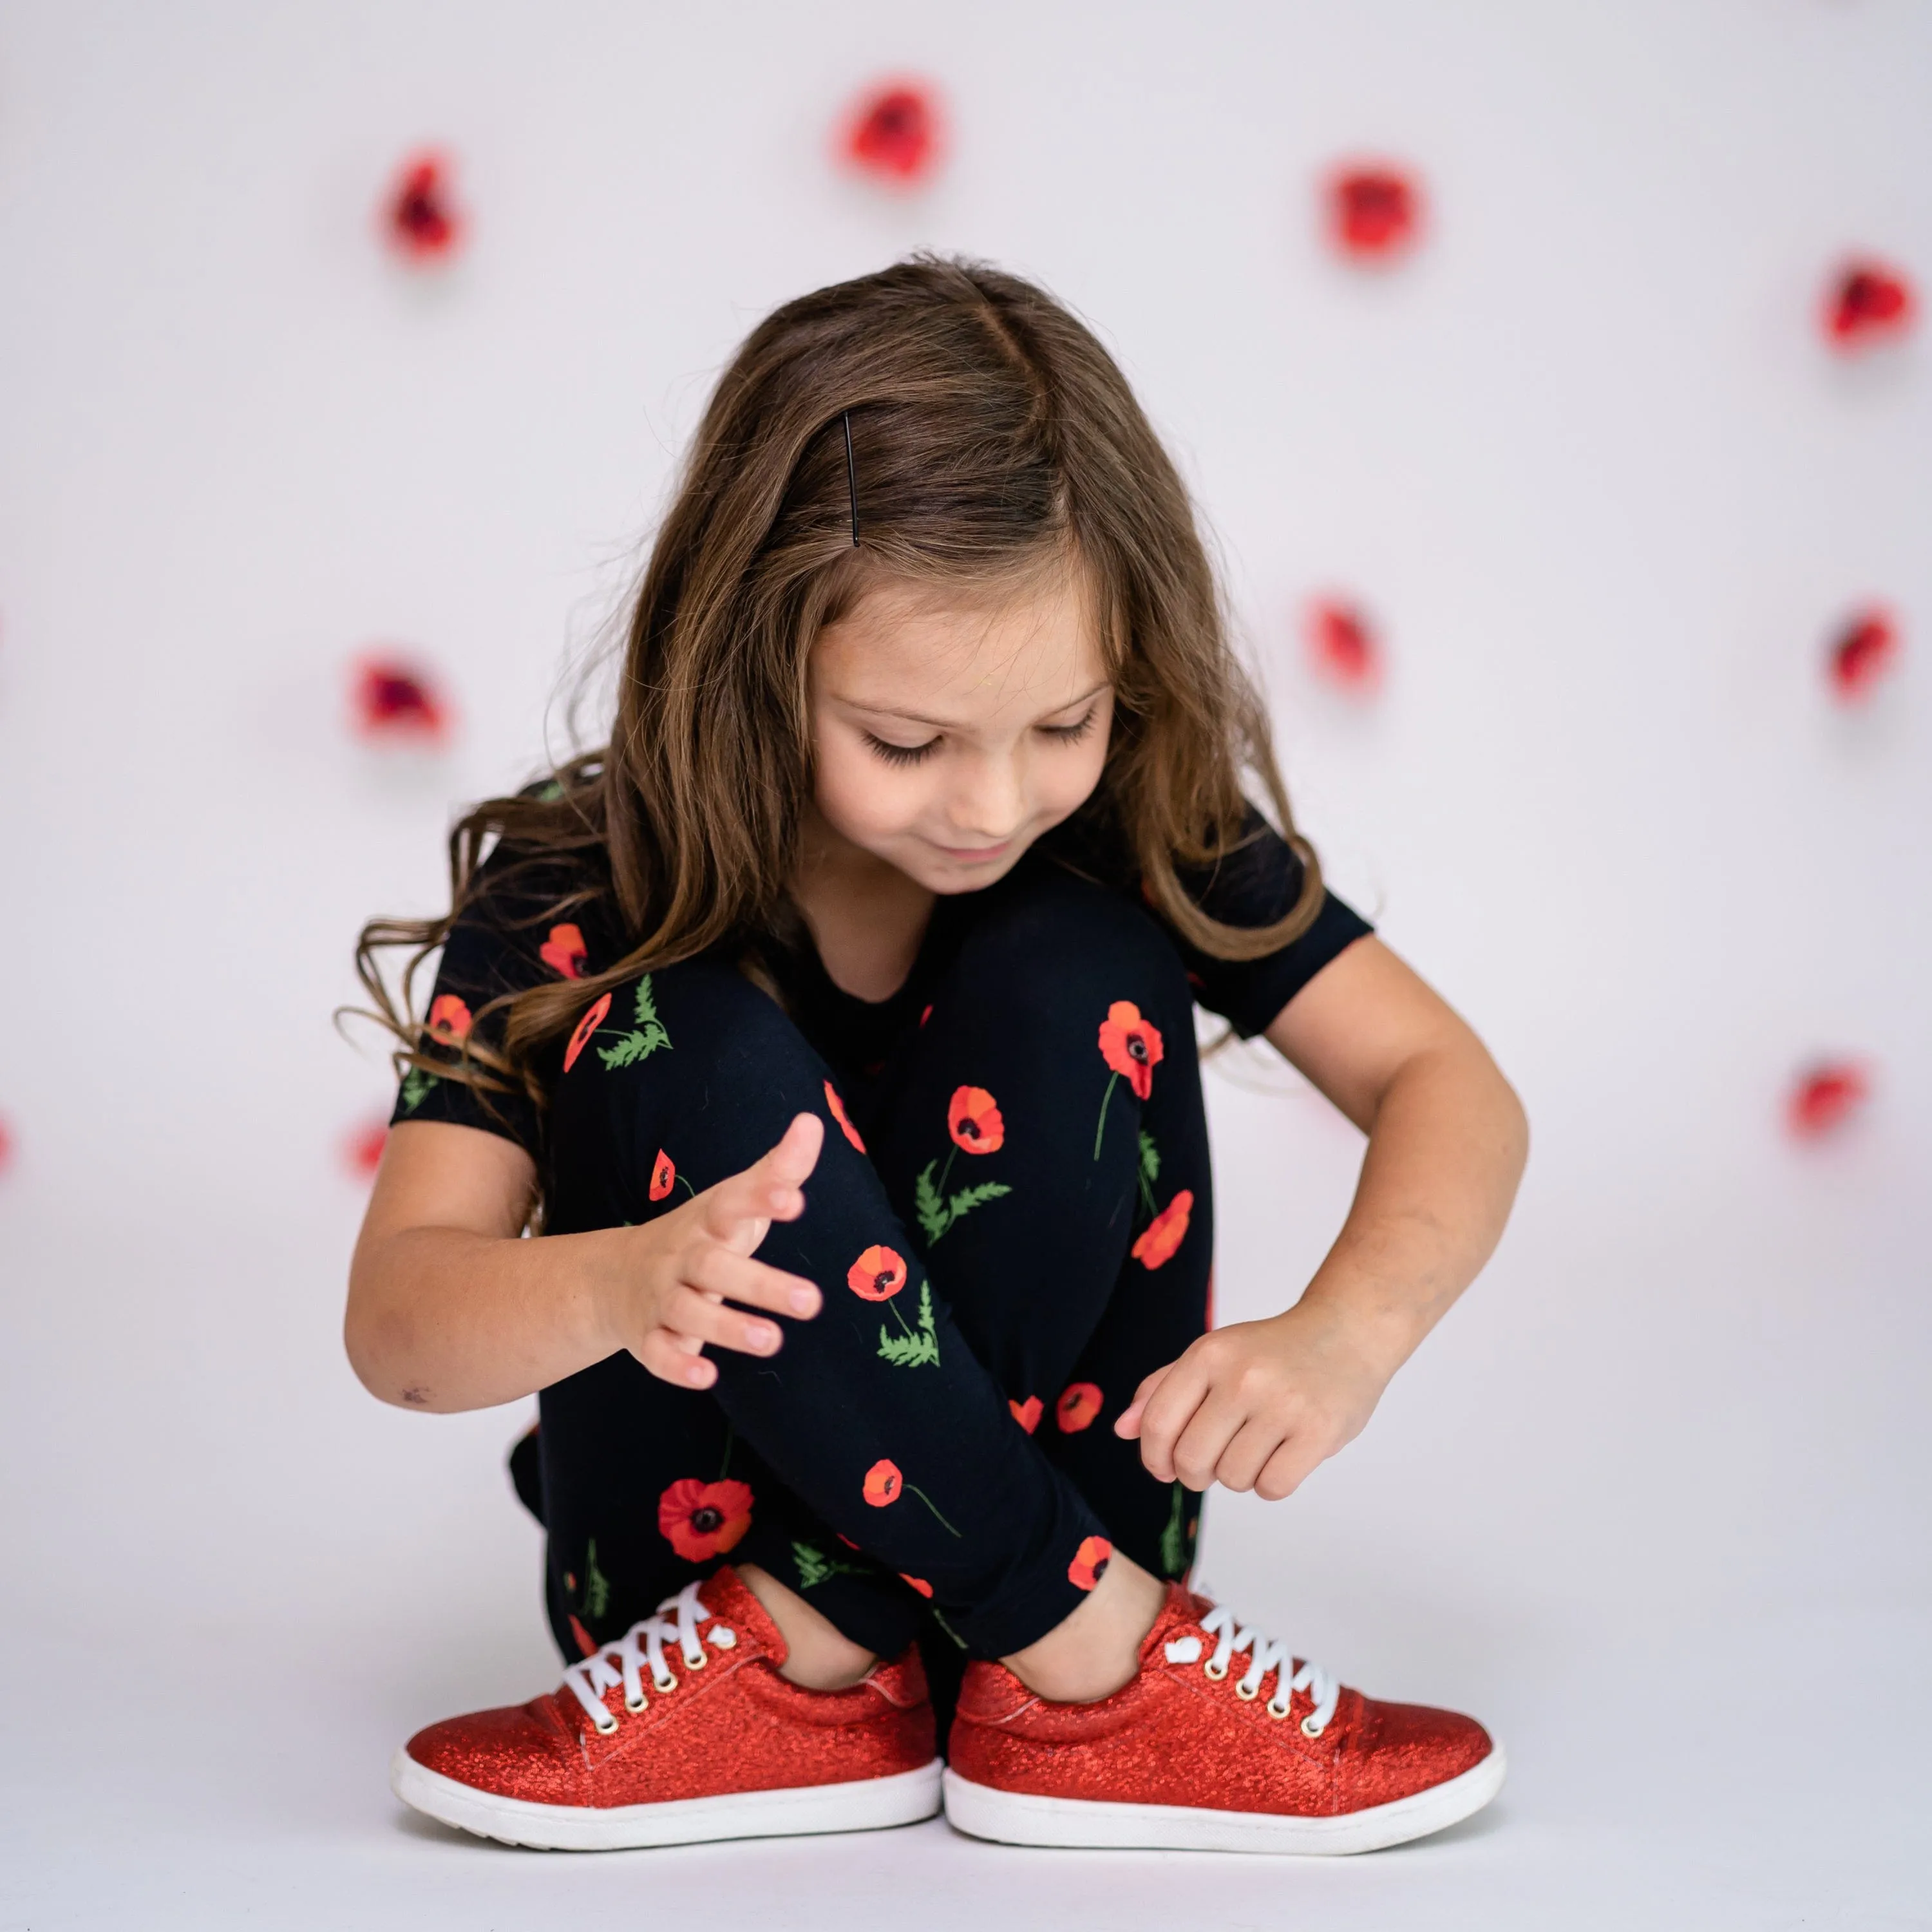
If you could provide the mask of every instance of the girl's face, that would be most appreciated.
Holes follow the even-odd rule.
[[[1108,741],[1113,704],[1085,572],[1069,568],[974,602],[936,587],[892,582],[871,590],[816,640],[808,668],[818,814],[833,833],[940,895],[985,887],[1007,872],[1035,839],[1076,810],[1099,783]]]

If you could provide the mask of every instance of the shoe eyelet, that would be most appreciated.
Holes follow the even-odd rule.
[[[640,1695],[634,1702],[627,1697],[624,1701],[625,1708],[633,1714],[642,1712],[647,1707],[647,1700]]]
[[[668,1676],[663,1678],[653,1678],[654,1687],[660,1695],[668,1695],[679,1688],[679,1680],[674,1676]]]
[[[1225,1678],[1228,1674],[1228,1666],[1225,1664],[1217,1666],[1211,1658],[1202,1665],[1204,1674],[1211,1679],[1217,1682]]]
[[[1279,1705],[1271,1700],[1264,1707],[1269,1717],[1276,1720],[1286,1720],[1292,1713],[1288,1706]]]
[[[736,1633],[730,1627],[715,1623],[706,1634],[709,1641],[717,1648],[728,1650],[735,1647],[737,1641]]]
[[[1244,1701],[1251,1701],[1258,1695],[1259,1690],[1258,1684],[1250,1688],[1245,1679],[1236,1682],[1235,1695]]]
[[[683,1660],[687,1668],[694,1670],[704,1669],[709,1663],[708,1655],[700,1650],[694,1654],[684,1654]]]
[[[1304,1736],[1312,1740],[1318,1740],[1323,1734],[1326,1726],[1315,1724],[1312,1713],[1302,1720],[1300,1728]]]
[[[615,1732],[620,1728],[617,1720],[607,1713],[605,1718],[596,1722],[595,1728],[600,1735],[608,1736]]]

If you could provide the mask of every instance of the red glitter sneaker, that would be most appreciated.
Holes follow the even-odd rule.
[[[951,1736],[944,1799],[950,1822],[977,1838],[1033,1845],[1341,1853],[1370,1850],[1424,1835],[1468,1816],[1494,1796],[1504,1780],[1504,1754],[1474,1720],[1448,1712],[1370,1700],[1237,1622],[1232,1613],[1172,1583],[1162,1612],[1142,1646],[1138,1676],[1116,1694],[1090,1704],[1057,1704],[1037,1698],[1001,1666],[979,1662],[968,1666]],[[1246,1666],[1229,1682],[1237,1656]]]
[[[566,1671],[561,1689],[529,1703],[452,1718],[417,1733],[392,1762],[392,1788],[407,1804],[448,1824],[512,1844],[545,1849],[594,1850],[882,1828],[926,1819],[939,1810],[940,1769],[926,1681],[916,1648],[878,1666],[849,1690],[813,1691],[780,1676],[787,1644],[750,1591],[728,1566],[700,1584],[691,1584],[617,1641]]]

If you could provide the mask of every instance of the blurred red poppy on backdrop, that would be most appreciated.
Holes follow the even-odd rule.
[[[658,1528],[679,1556],[690,1562],[702,1562],[730,1550],[749,1529],[752,1522],[753,1492],[748,1485],[733,1479],[706,1484],[693,1478],[673,1482],[661,1495],[658,1514]]]
[[[875,1244],[865,1250],[848,1270],[847,1279],[850,1288],[865,1300],[882,1302],[890,1298],[904,1286],[907,1276],[906,1264],[902,1257],[888,1247]]]
[[[1150,1270],[1159,1268],[1173,1256],[1187,1232],[1194,1197],[1191,1190],[1179,1190],[1166,1207],[1156,1214],[1134,1243],[1130,1252]]]
[[[1817,1063],[1802,1072],[1796,1082],[1787,1104],[1787,1120],[1792,1133],[1801,1138],[1817,1138],[1842,1126],[1861,1108],[1869,1096],[1870,1082],[1865,1068],[1855,1061],[1841,1060]]]
[[[998,1150],[1004,1142],[1004,1118],[992,1094],[984,1088],[962,1085],[953,1092],[948,1108],[948,1129],[952,1138],[962,1150],[984,1155]]]
[[[1327,182],[1326,196],[1331,238],[1346,256],[1360,260],[1388,260],[1405,250],[1419,237],[1422,196],[1412,176],[1399,169],[1379,164],[1348,165],[1332,172]]]
[[[897,1499],[903,1487],[903,1475],[896,1463],[885,1458],[876,1462],[867,1472],[862,1485],[865,1502],[874,1507],[886,1507]]]
[[[1306,631],[1310,662],[1317,674],[1330,683],[1358,693],[1366,693],[1380,683],[1383,657],[1372,622],[1359,607],[1340,599],[1318,598],[1309,606]]]
[[[612,994],[606,992],[586,1010],[572,1034],[563,1057],[563,1070],[568,1072],[608,1013],[612,1004]]]
[[[587,948],[580,928],[575,923],[563,923],[551,927],[545,942],[539,949],[539,957],[562,978],[572,979],[580,978],[587,961]]]
[[[1862,698],[1896,662],[1901,646],[1898,628],[1887,612],[1874,607],[1853,616],[1837,635],[1831,650],[1828,674],[1836,694],[1845,700]]]
[[[823,1084],[829,1107],[834,1119],[854,1148],[862,1154],[866,1152],[865,1143],[849,1118],[842,1100],[830,1081],[827,1080]]]
[[[1103,1394],[1098,1386],[1087,1381],[1070,1384],[1060,1395],[1055,1406],[1056,1421],[1060,1432],[1073,1433],[1084,1430],[1098,1418],[1102,1407]]]
[[[344,1158],[353,1174],[365,1178],[373,1175],[379,1167],[388,1133],[387,1120],[373,1120],[352,1130],[344,1140]]]
[[[658,1152],[652,1170],[648,1190],[649,1198],[653,1201],[662,1200],[670,1193],[675,1184],[676,1176],[675,1164],[662,1148]]]
[[[911,188],[929,178],[938,165],[943,139],[941,116],[934,89],[922,82],[903,79],[875,86],[861,96],[848,114],[840,143],[845,160],[874,178],[894,187]]]
[[[418,266],[437,264],[449,258],[463,239],[466,220],[455,204],[452,184],[452,166],[447,156],[438,151],[424,150],[408,158],[397,175],[386,206],[386,228],[392,246],[405,260]]]
[[[1113,1546],[1106,1538],[1090,1535],[1082,1540],[1068,1569],[1069,1580],[1082,1590],[1092,1590],[1106,1570],[1113,1552]]]
[[[1144,1018],[1135,1004],[1118,1000],[1109,1006],[1108,1017],[1099,1029],[1099,1047],[1107,1064],[1115,1072],[1127,1077],[1137,1096],[1144,1102],[1150,1094],[1153,1067],[1164,1057],[1164,1046],[1160,1030]]]
[[[1876,260],[1864,260],[1846,263],[1831,284],[1825,304],[1824,325],[1828,340],[1840,351],[1856,351],[1900,335],[1909,329],[1916,317],[1916,299],[1912,286],[1901,271]]]
[[[1043,1414],[1043,1404],[1039,1396],[1030,1396],[1023,1402],[1009,1398],[1009,1408],[1015,1419],[1028,1434],[1034,1432]]]
[[[445,737],[449,724],[448,708],[430,674],[421,667],[388,656],[369,656],[358,659],[352,668],[351,699],[352,718],[358,734],[376,742],[435,743]]]

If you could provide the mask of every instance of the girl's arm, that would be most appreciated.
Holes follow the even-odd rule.
[[[773,1220],[793,1220],[804,1210],[802,1184],[816,1163],[824,1128],[814,1115],[800,1114],[776,1146],[752,1166],[640,1226],[531,1240],[520,1238],[535,1196],[536,1166],[522,1148],[492,1133],[443,1122],[402,1122],[390,1133],[351,1266],[344,1341],[354,1370],[372,1394],[396,1404],[446,1412],[488,1406],[522,1397],[626,1348],[659,1378],[689,1388],[709,1387],[718,1372],[698,1352],[707,1343],[768,1355],[781,1344],[779,1328],[725,1306],[724,1298],[799,1318],[816,1314],[821,1298],[814,1283],[749,1258]]]
[[[1342,1231],[1298,1301],[1281,1315],[1212,1331],[1142,1383],[1115,1431],[1140,1441],[1144,1464],[1157,1478],[1204,1490],[1212,1481],[1276,1500],[1290,1494],[1316,1466],[1360,1433],[1389,1379],[1490,1257],[1507,1220],[1527,1154],[1527,1122],[1517,1098],[1468,1026],[1393,952],[1371,936],[1352,944],[1312,980],[1266,1030],[1270,1042],[1370,1138],[1357,1191]]]

